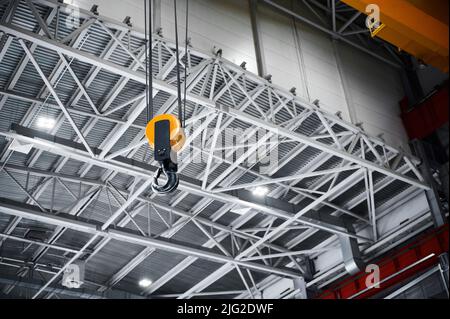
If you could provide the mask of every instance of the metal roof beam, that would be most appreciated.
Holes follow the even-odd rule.
[[[10,93],[0,92],[8,97],[13,97],[28,102],[33,103],[34,107],[32,107],[25,117],[20,123],[26,123],[33,118],[31,110],[45,103],[44,99],[38,103],[37,99],[31,99],[18,94],[12,95]],[[29,59],[27,54],[25,54],[15,71],[14,76],[8,85],[8,88],[13,88],[16,84],[21,74],[28,63]],[[58,64],[52,72],[52,82],[58,78],[63,71],[62,64]],[[38,159],[42,151],[38,151],[32,155],[28,162],[28,166],[32,166]],[[114,44],[107,47],[102,55],[103,58],[107,58],[115,48]],[[8,231],[13,231],[16,225],[20,222],[20,218],[19,218],[12,221],[8,227]],[[35,195],[36,199],[37,198],[44,193],[47,184],[42,184],[42,185]],[[90,84],[97,73],[95,72],[90,72],[86,81],[85,80],[86,85]],[[61,170],[67,160],[61,160],[54,172],[57,172]],[[47,24],[51,21],[55,15],[56,10],[52,10],[47,19]],[[74,40],[73,45],[79,45],[83,37],[81,35],[87,31],[83,31],[78,39]],[[73,101],[81,97],[82,92],[78,91],[70,100]],[[39,95],[40,96],[47,92],[45,84]],[[55,126],[58,127],[62,124],[65,118],[60,117],[59,123]],[[30,48],[30,52],[34,52],[37,46],[35,43]],[[55,105],[52,107],[59,109],[59,105]],[[87,130],[83,130],[86,134],[89,130],[89,124]],[[2,158],[7,158],[7,153]],[[123,37],[122,33],[119,37]],[[94,67],[91,71],[95,70]],[[1,100],[5,102],[5,99]],[[79,114],[75,112],[74,114]]]
[[[165,275],[155,282],[153,284],[148,290],[147,293],[149,294],[156,291],[158,288],[162,286],[169,281],[174,277],[180,272],[186,268],[194,262],[195,262],[196,258],[190,257],[188,257],[171,270],[165,274]],[[283,190],[279,187],[278,189],[278,193],[276,192],[272,192],[271,194],[282,194],[279,192]],[[265,223],[261,223],[262,226]],[[321,165],[320,163],[316,165]],[[315,229],[314,233],[317,231]],[[326,159],[323,160],[326,161]]]
[[[420,188],[427,189],[429,187],[421,182],[396,173],[389,169],[375,164],[366,160],[359,158],[328,145],[324,144],[304,135],[289,131],[281,127],[258,118],[249,115],[241,111],[231,108],[223,108],[219,107],[213,102],[205,98],[189,92],[187,92],[187,99],[192,102],[214,110],[224,112],[228,115],[239,119],[257,127],[263,128],[276,134],[299,142],[320,150],[353,162],[367,168],[395,178]],[[20,37],[48,48],[74,57],[80,60],[100,67],[122,76],[127,77],[141,83],[145,83],[145,75],[141,73],[135,72],[95,56],[63,45],[55,41],[51,40],[14,26],[5,26],[1,25],[0,30],[18,37]],[[176,96],[176,88],[173,86],[161,80],[155,79],[155,90],[161,90]]]
[[[141,196],[140,196],[135,199],[144,203],[151,204],[158,208],[171,212],[185,219],[193,219],[204,225],[218,230],[225,234],[225,236],[221,235],[217,235],[218,238],[224,238],[229,235],[232,234],[238,237],[246,239],[258,240],[259,236],[246,233],[217,223],[201,217],[194,217],[194,215],[180,210],[176,208],[167,206],[166,204],[161,204],[156,201],[147,199]],[[55,173],[50,173],[49,176],[50,176],[74,183],[80,183],[97,186],[105,186],[105,184],[100,182],[92,181],[89,179]],[[6,165],[6,168],[12,171],[22,173],[30,173],[37,176],[46,176],[47,172],[45,171],[12,165]],[[268,243],[265,246],[277,251],[288,254],[290,252],[282,247]],[[130,194],[127,190],[115,189],[126,199]],[[126,223],[122,222],[117,225],[120,227],[124,227]],[[169,229],[167,233],[173,233],[173,229]],[[163,233],[159,237],[166,237]],[[174,229],[180,228],[174,225]],[[138,210],[142,210],[142,206]]]
[[[53,97],[65,115],[67,119],[77,134],[89,153],[94,156],[91,148],[85,138],[82,132],[80,131],[66,107],[59,98],[54,88],[45,74],[40,67],[27,46],[21,39],[19,42],[26,53],[36,70],[39,74],[49,90],[53,96]]]
[[[86,84],[90,84],[97,74],[100,69],[93,67],[90,72],[85,82]],[[115,43],[109,44],[105,49],[102,54],[102,58],[107,58],[113,51],[115,47]],[[57,78],[59,74],[63,71],[61,63],[60,65],[56,67],[54,72],[52,73],[52,77]],[[74,104],[76,100],[80,98],[81,94],[83,93],[81,89],[71,98]],[[20,218],[16,218],[10,225],[11,227],[9,229],[13,230],[15,226],[20,220]],[[95,120],[86,126],[86,133],[92,128],[95,123]],[[63,159],[58,166],[57,171],[62,168],[67,159]],[[42,256],[41,251],[37,251],[33,258],[39,259],[40,256]],[[41,188],[37,194],[37,198],[45,189],[46,183]],[[41,153],[39,150],[33,157],[36,161]],[[52,19],[55,10],[52,10],[50,14],[48,19]],[[119,31],[117,37],[121,37],[125,34]],[[78,43],[82,39],[81,38],[75,41],[74,45]],[[22,61],[21,66],[26,65],[26,61]],[[33,50],[37,45],[33,44],[31,49]],[[29,165],[33,165],[31,163],[34,163],[34,160],[31,160]],[[88,30],[84,31],[77,34],[83,34]],[[28,59],[28,55],[25,55],[24,59]],[[63,233],[54,234],[57,236]],[[110,41],[114,43],[114,40]],[[62,119],[60,121],[62,124]],[[59,124],[56,126],[59,127]],[[43,253],[45,250],[42,250]]]
[[[0,132],[4,137],[16,138],[26,143],[33,144],[36,148],[49,151],[62,156],[74,158],[84,162],[88,163],[133,176],[140,177],[146,179],[152,179],[152,175],[157,168],[141,163],[142,168],[128,164],[124,161],[117,160],[106,162],[91,157],[79,147],[82,145],[76,143],[25,128],[15,127],[21,133],[6,133]],[[226,203],[232,203],[260,211],[265,214],[275,216],[287,220],[292,218],[292,213],[296,212],[294,207],[289,207],[287,211],[271,206],[267,206],[268,200],[265,204],[255,202],[254,195],[252,203],[248,197],[241,195],[249,193],[244,191],[238,192],[235,196],[226,194],[215,194],[201,189],[201,186],[196,185],[196,181],[186,177],[182,177],[179,189],[188,192],[220,201]],[[302,217],[296,220],[303,224],[330,232],[353,237],[355,236],[326,223],[318,222]],[[271,199],[270,202],[277,205],[283,205],[284,202]],[[54,139],[59,142],[53,142]]]
[[[278,234],[283,230],[285,226],[289,226],[296,218],[300,217],[307,212],[313,208],[322,201],[322,197],[326,198],[330,196],[335,192],[346,184],[352,184],[355,178],[362,174],[362,170],[359,170],[334,188],[329,193],[324,195],[295,214],[290,220],[286,220],[284,223],[277,227],[273,230],[268,232],[263,238],[256,242],[251,245],[237,256],[236,255],[236,259],[242,259],[246,256],[252,252],[261,244],[270,239],[274,237]],[[208,286],[213,282],[221,277],[225,273],[231,271],[232,265],[228,264],[221,267],[221,268],[198,284],[190,289],[179,298],[185,298],[193,292],[198,292],[200,288],[203,289]]]
[[[96,76],[100,70],[99,68],[92,67],[85,81],[86,86],[90,84]],[[114,50],[116,45],[115,41],[111,40],[109,45],[105,49],[102,54],[102,58],[108,58]],[[19,67],[19,72],[15,74],[15,78],[13,79],[14,86],[24,67],[27,65],[28,60],[28,56],[26,53]],[[73,45],[78,45],[83,38],[81,35],[84,35],[87,31],[89,24],[86,24],[84,28],[79,28],[76,34],[81,36],[75,41],[74,39]],[[61,64],[58,64],[52,73],[53,81],[59,77],[60,73],[64,71]],[[72,97],[70,103],[76,104],[76,102],[84,92],[80,89]],[[20,218],[16,218],[9,224],[8,231],[12,232],[17,224],[20,222]],[[46,249],[40,249],[33,255],[33,260],[37,260],[44,255]],[[39,157],[42,152],[38,151],[30,158],[29,165],[32,165]],[[86,134],[87,134],[96,122],[95,118],[94,120],[87,124],[84,130]],[[67,160],[67,158],[60,161],[56,169],[57,172],[63,167]],[[36,198],[40,196],[44,191],[47,184],[43,184],[42,186],[36,194]],[[56,10],[52,9],[47,19],[48,23],[53,19]],[[82,206],[76,205],[70,213],[78,214],[83,211],[76,208]],[[54,235],[55,240],[63,233],[58,230]],[[116,38],[122,38],[125,33],[118,31]],[[30,49],[30,53],[38,46],[34,43]],[[63,122],[63,118],[60,116],[59,123],[55,126],[58,127]],[[41,92],[46,93],[45,85]],[[26,119],[32,113],[28,112]],[[6,97],[1,101],[4,102]],[[25,275],[26,271],[21,274]],[[13,289],[11,285],[10,289]]]
[[[42,17],[40,15],[38,11],[31,0],[26,0],[27,5],[28,5],[37,21],[40,28],[46,35],[48,38],[53,39],[54,39],[54,37],[50,32],[46,23]]]
[[[81,291],[72,290],[60,288],[54,286],[50,286],[45,289],[46,292],[59,294],[85,299],[125,299],[129,298],[136,299],[145,299],[145,297],[120,290],[115,290],[103,293],[99,293],[90,289],[85,289]],[[42,285],[41,281],[29,279],[25,279],[20,277],[7,276],[5,273],[0,276],[0,284],[3,284],[7,286],[15,286],[27,289],[39,290]],[[27,268],[35,266],[34,270],[40,273],[49,274],[54,274],[54,271],[33,263],[26,263],[21,261],[5,259],[0,261],[0,265],[4,267],[19,268]],[[89,281],[85,283],[90,286],[96,286]]]
[[[196,292],[200,291],[204,289],[211,284],[220,277],[212,276],[211,277],[207,277],[204,281],[193,287],[184,294],[180,295],[183,299],[189,296],[192,296],[192,292]],[[289,242],[288,247],[292,249],[297,246],[301,241],[302,242],[307,238],[308,238],[319,231],[316,229],[311,229],[304,233],[303,233]],[[393,182],[392,178],[389,181],[387,179],[377,186],[376,192]],[[218,270],[217,273],[223,276],[228,272],[232,270],[225,265]],[[290,202],[297,203],[300,201],[299,196],[295,198]],[[360,197],[364,197],[360,201],[365,200],[365,195],[361,195]],[[356,203],[351,206],[352,209],[356,204]],[[404,174],[408,171],[403,170]],[[289,266],[293,266],[292,262]],[[320,165],[320,161],[319,163],[316,165]],[[319,186],[313,186],[314,188]],[[302,239],[300,242],[298,239]],[[380,214],[380,219],[382,215]]]
[[[34,207],[20,203],[3,199],[0,199],[0,207],[1,211],[7,214],[54,225],[60,226],[93,235],[95,238],[106,237],[139,245],[151,247],[178,254],[190,256],[194,256],[220,263],[230,263],[235,264],[261,272],[294,278],[300,277],[300,274],[290,270],[270,267],[260,264],[241,261],[203,249],[185,246],[174,242],[161,240],[134,234],[121,229],[110,229],[102,228],[98,225],[75,219],[65,214],[61,214],[57,215],[41,212]],[[92,237],[89,242],[92,242]]]

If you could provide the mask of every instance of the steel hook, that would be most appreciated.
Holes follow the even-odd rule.
[[[155,174],[153,178],[153,181],[151,185],[151,188],[154,193],[158,195],[165,195],[174,192],[177,188],[179,184],[179,178],[177,173],[169,170],[169,171],[163,168],[165,167],[160,167]],[[166,175],[167,181],[165,185],[159,185],[158,179],[161,177],[161,173],[162,174]]]

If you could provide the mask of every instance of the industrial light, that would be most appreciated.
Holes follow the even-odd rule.
[[[266,195],[269,191],[270,190],[266,187],[262,187],[258,186],[260,187],[256,187],[252,192],[255,196],[262,197]]]
[[[139,282],[139,286],[144,288],[148,288],[152,283],[153,282],[149,279],[145,278],[143,280],[142,278]]]
[[[39,117],[37,121],[37,125],[39,128],[46,129],[51,129],[55,127],[56,123],[55,119],[48,117]]]
[[[251,210],[248,208],[236,208],[229,211],[236,214],[237,214],[242,216],[249,212]]]

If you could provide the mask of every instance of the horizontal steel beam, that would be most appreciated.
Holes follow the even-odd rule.
[[[261,272],[294,278],[300,277],[302,275],[291,270],[272,267],[261,264],[236,260],[232,257],[218,254],[207,250],[183,245],[170,241],[165,241],[161,240],[134,234],[128,231],[119,229],[103,229],[100,225],[87,222],[62,213],[57,215],[42,212],[34,207],[20,203],[0,198],[0,211],[6,214],[58,226],[93,235],[100,238],[111,238],[117,240],[147,247],[151,247],[173,253],[189,256],[193,256],[219,263],[232,263],[250,269]]]
[[[223,225],[209,219],[199,216],[195,216],[189,212],[186,212],[177,208],[158,201],[154,199],[149,199],[139,196],[136,200],[146,204],[150,204],[155,207],[165,211],[170,212],[180,217],[187,219],[194,219],[204,225],[223,232],[226,234],[233,234],[238,237],[245,239],[259,239],[258,236],[250,234],[250,230],[238,230],[228,226]],[[109,183],[105,183],[94,181],[85,177],[72,176],[59,173],[54,173],[32,168],[8,164],[4,166],[10,172],[25,174],[29,173],[34,176],[43,177],[52,177],[73,183],[82,183],[83,185],[96,186],[100,186],[110,188]],[[268,243],[266,246],[275,251],[290,252],[283,247]],[[127,198],[131,195],[128,190],[120,189],[114,186],[114,190],[118,192]],[[292,230],[305,229],[309,229],[309,227],[303,226],[292,227]],[[88,198],[94,197],[91,193]],[[3,165],[0,162],[0,167]],[[256,230],[252,230],[254,233]]]
[[[124,291],[116,289],[100,293],[85,287],[87,286],[97,286],[95,284],[85,280],[85,286],[82,290],[72,290],[64,288],[59,288],[55,286],[49,286],[43,291],[50,293],[85,299],[146,299],[145,297]],[[7,276],[5,273],[0,276],[0,284],[10,286],[15,286],[26,289],[37,290],[41,288],[43,283],[39,280],[20,277]],[[43,266],[32,263],[27,263],[22,261],[6,258],[0,258],[0,266],[5,267],[18,269],[34,267],[35,271],[46,274],[54,274],[56,268],[52,269],[44,268],[40,268]]]
[[[44,291],[49,293],[71,297],[79,298],[84,299],[106,299],[109,298],[98,293],[80,292],[73,290],[65,289],[49,286]],[[9,286],[13,286],[24,289],[29,290],[39,290],[43,284],[35,280],[26,280],[23,278],[6,278],[3,274],[0,278],[0,284]],[[134,297],[137,298],[138,296]]]
[[[357,157],[342,150],[320,142],[305,135],[290,131],[279,126],[258,118],[252,116],[242,111],[231,108],[218,106],[214,101],[192,93],[187,91],[187,100],[218,112],[222,112],[226,115],[245,122],[248,124],[265,129],[273,133],[293,140],[359,165],[366,168],[405,182],[414,186],[428,190],[428,186],[421,182],[397,173],[390,169],[364,159]],[[67,55],[75,58],[79,60],[96,66],[140,83],[146,84],[145,74],[131,70],[100,58],[91,54],[69,47],[58,42],[44,37],[34,33],[12,25],[0,25],[0,29],[6,33],[29,41],[50,49]],[[154,78],[154,89],[158,91],[163,91],[175,96],[177,95],[177,88],[164,81]]]
[[[81,144],[55,137],[29,129],[16,126],[14,127],[21,133],[6,133],[0,132],[0,134],[8,138],[17,139],[25,143],[32,144],[35,148],[95,165],[101,167],[133,176],[139,177],[147,180],[152,179],[156,168],[139,162],[140,167],[129,164],[126,159],[121,160],[117,159],[108,162],[90,157]],[[225,203],[231,203],[259,211],[265,214],[287,220],[292,219],[293,213],[297,212],[296,207],[279,200],[267,198],[263,201],[257,199],[247,191],[234,192],[235,196],[228,194],[217,194],[201,189],[201,182],[185,176],[181,176],[179,189],[196,195],[213,199]],[[307,226],[323,230],[334,234],[338,234],[367,241],[368,239],[347,232],[340,227],[302,216],[295,221]]]

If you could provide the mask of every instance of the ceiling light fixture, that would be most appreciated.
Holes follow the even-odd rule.
[[[242,216],[249,212],[251,210],[248,208],[236,208],[229,211],[236,214],[237,214]]]
[[[142,279],[139,282],[139,286],[143,288],[148,288],[152,283],[152,281],[150,279],[146,278]]]
[[[269,191],[270,190],[266,187],[264,187],[258,186],[260,187],[256,187],[252,192],[255,196],[262,197],[266,195]]]
[[[37,126],[40,128],[49,130],[55,127],[56,123],[55,119],[48,117],[39,117],[37,121]]]

